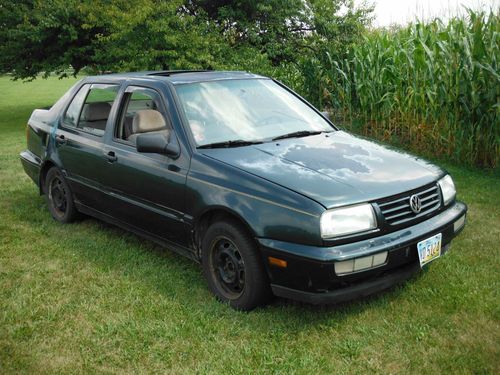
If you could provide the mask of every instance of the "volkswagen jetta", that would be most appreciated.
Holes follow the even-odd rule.
[[[449,249],[450,242],[464,227],[467,207],[457,200],[453,180],[444,170],[421,159],[341,130],[323,114],[285,86],[269,78],[243,72],[165,71],[96,76],[82,79],[49,109],[36,109],[27,126],[27,150],[20,154],[24,169],[45,196],[52,216],[62,223],[73,221],[81,214],[89,215],[134,232],[200,262],[209,287],[216,296],[236,309],[249,310],[265,303],[273,295],[314,303],[339,302],[380,291],[406,279]]]

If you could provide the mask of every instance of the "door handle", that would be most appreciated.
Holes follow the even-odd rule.
[[[112,163],[116,161],[118,159],[117,156],[116,156],[114,151],[109,151],[106,155],[107,158],[110,163]]]
[[[59,145],[65,144],[67,142],[65,136],[63,135],[57,135],[55,138],[56,143]]]

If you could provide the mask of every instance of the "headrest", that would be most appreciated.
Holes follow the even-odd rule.
[[[166,123],[164,118],[162,114],[158,111],[150,109],[143,110],[138,110],[135,114],[133,119],[132,128],[132,133],[141,133],[161,130],[166,128]]]
[[[107,120],[109,113],[111,109],[111,105],[106,102],[97,102],[91,103],[86,104],[83,111],[82,118],[88,121],[94,121]]]

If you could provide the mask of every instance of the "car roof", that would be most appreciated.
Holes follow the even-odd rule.
[[[166,71],[153,71],[135,72],[121,73],[107,74],[91,77],[96,80],[109,78],[116,79],[144,78],[162,81],[168,81],[174,84],[181,84],[222,80],[245,79],[266,79],[266,77],[242,71],[214,71],[192,70],[168,70]]]

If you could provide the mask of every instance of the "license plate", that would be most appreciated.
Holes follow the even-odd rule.
[[[417,247],[419,258],[421,268],[422,267],[433,260],[437,258],[441,255],[441,250],[442,234],[441,233],[417,243]]]

